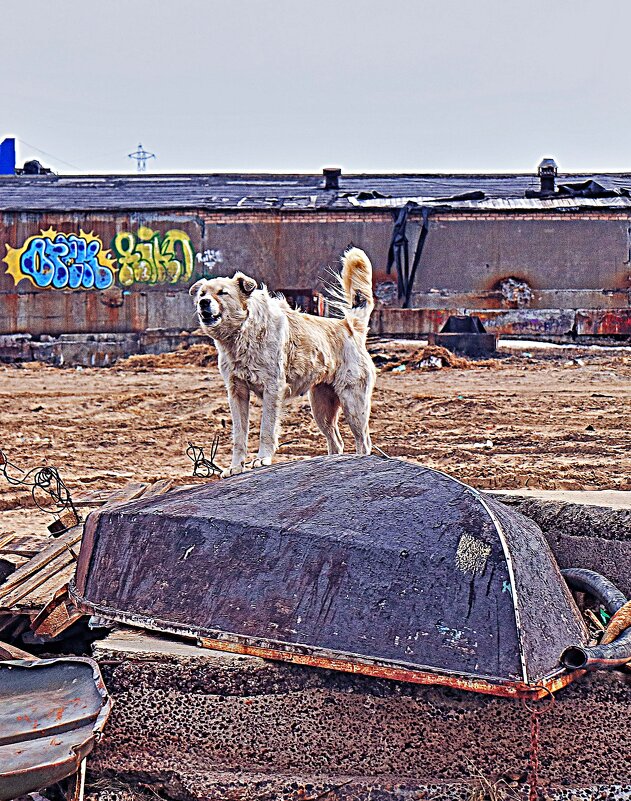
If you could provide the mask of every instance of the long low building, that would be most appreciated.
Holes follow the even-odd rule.
[[[196,327],[187,287],[199,278],[242,270],[311,311],[322,313],[326,306],[320,296],[350,242],[365,249],[374,263],[377,306],[371,326],[376,333],[419,337],[439,329],[451,313],[477,313],[489,329],[507,335],[560,337],[631,336],[631,173],[557,175],[554,163],[546,159],[535,174],[485,175],[347,175],[329,168],[320,175],[220,174],[204,175],[88,175],[19,174],[0,177],[0,334],[52,335],[69,334],[124,334],[157,329],[168,333]]]

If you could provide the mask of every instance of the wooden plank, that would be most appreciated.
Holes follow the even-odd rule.
[[[32,557],[18,555],[16,554],[4,553],[0,555],[0,569],[7,578],[15,573],[20,567],[28,562]]]
[[[52,540],[51,544],[8,577],[0,587],[0,604],[3,598],[20,584],[35,574],[52,561],[60,554],[65,552],[70,555],[71,550],[81,539],[83,526],[77,526],[56,539]],[[78,554],[78,549],[75,549],[72,555],[74,559]]]
[[[48,599],[45,605],[31,623],[31,629],[37,637],[45,639],[53,639],[61,634],[75,622],[83,616],[82,612],[78,610],[70,600],[68,590],[67,582],[53,594],[52,599]],[[40,589],[43,594],[46,589],[43,585]]]
[[[4,642],[0,642],[0,659],[5,660],[16,660],[21,659],[32,660],[36,658],[33,655],[13,645]]]
[[[38,571],[13,588],[12,591],[0,597],[0,610],[14,610],[24,608],[27,604],[31,608],[34,604],[32,593],[44,584],[53,580],[49,586],[51,595],[64,584],[63,580],[55,578],[66,566],[71,566],[69,577],[73,576],[76,557],[69,551],[63,551]],[[47,603],[50,597],[46,598],[44,593],[40,591],[37,596],[38,602]]]
[[[13,533],[0,538],[0,558],[7,554],[14,554],[20,556],[32,557],[42,551],[44,547],[51,542],[52,538],[48,535],[26,534],[17,534]]]
[[[12,625],[16,620],[18,616],[10,613],[4,614],[0,612],[0,632]]]
[[[161,479],[152,484],[142,493],[141,498],[146,498],[167,493],[173,486],[174,482],[172,479]]]
[[[0,538],[0,552],[3,548],[3,547],[12,541],[16,535],[14,533],[10,533],[10,534],[3,536],[5,537]]]
[[[130,482],[114,490],[97,490],[80,497],[74,502],[76,507],[91,506],[100,506],[106,504],[120,503],[133,500],[141,495],[149,485],[145,482]]]
[[[53,574],[46,577],[44,582],[32,589],[31,592],[20,601],[20,607],[39,613],[44,606],[49,603],[55,594],[62,591],[69,583],[74,576],[76,564],[73,560]]]
[[[158,661],[167,661],[175,657],[197,658],[203,660],[219,659],[226,662],[234,658],[231,654],[200,647],[194,641],[188,642],[172,639],[166,636],[148,632],[143,629],[134,629],[124,626],[118,626],[104,638],[95,641],[93,645],[93,655],[97,660],[116,656],[122,659],[147,658]]]

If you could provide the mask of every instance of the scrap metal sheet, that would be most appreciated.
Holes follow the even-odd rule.
[[[20,660],[0,662],[0,801],[6,801],[50,785],[75,773],[81,762],[92,749],[106,722],[111,706],[96,663],[86,658],[61,658],[48,660]]]

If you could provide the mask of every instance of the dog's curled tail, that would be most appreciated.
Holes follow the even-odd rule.
[[[345,302],[344,315],[357,331],[367,334],[370,315],[374,307],[374,301],[372,287],[372,265],[366,253],[359,248],[351,247],[344,254],[342,258],[342,271],[340,277]]]

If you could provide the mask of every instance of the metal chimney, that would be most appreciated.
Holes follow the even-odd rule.
[[[557,165],[553,158],[544,158],[538,166],[538,173],[540,180],[540,190],[541,194],[554,194],[556,190],[555,186],[555,182],[558,170]]]
[[[323,170],[323,174],[325,182],[324,187],[325,190],[339,190],[339,181],[342,171],[340,168],[334,167],[325,167]]]

